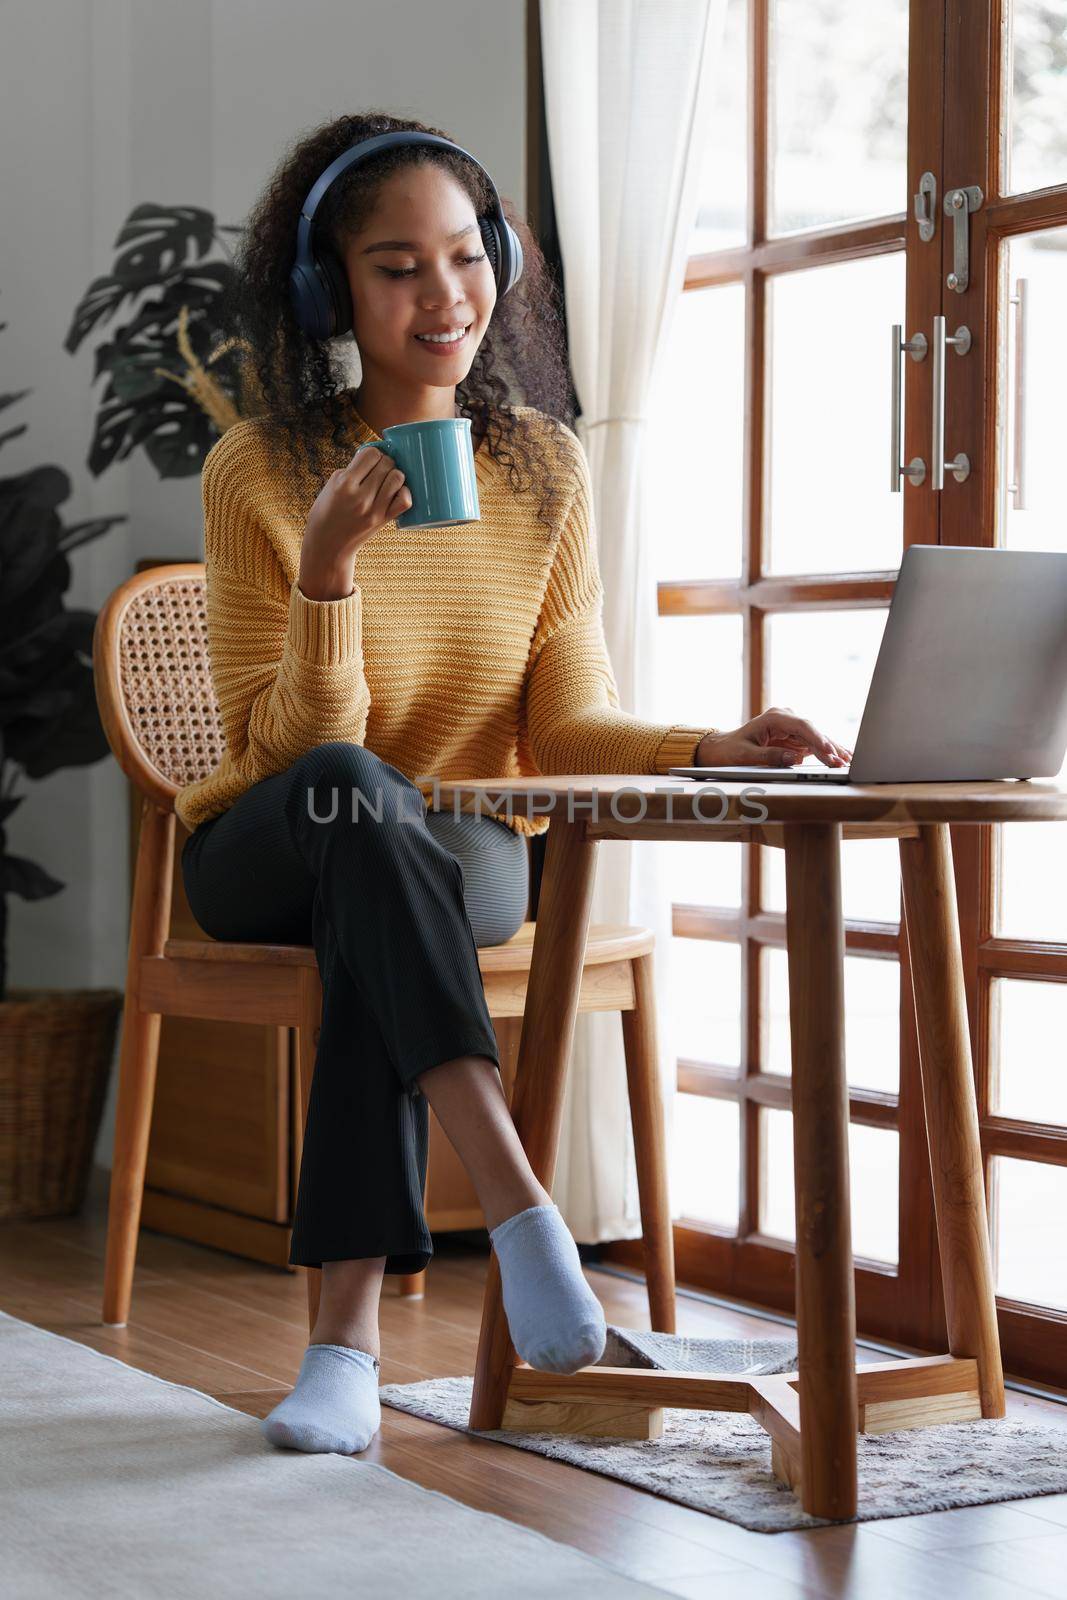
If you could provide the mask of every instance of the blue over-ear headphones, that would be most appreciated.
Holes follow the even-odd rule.
[[[409,144],[437,146],[465,155],[484,174],[492,195],[491,210],[477,218],[484,246],[495,275],[498,299],[508,292],[522,276],[523,254],[519,237],[507,221],[491,177],[475,158],[456,144],[439,136],[407,130],[379,135],[358,143],[335,159],[314,184],[303,205],[297,233],[296,257],[289,277],[290,298],[298,324],[306,334],[321,341],[351,331],[353,323],[351,297],[345,266],[329,246],[316,247],[313,238],[315,213],[328,187],[345,171],[383,149]]]

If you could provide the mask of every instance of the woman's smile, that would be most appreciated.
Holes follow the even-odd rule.
[[[474,324],[469,324],[457,335],[413,335],[424,349],[437,356],[447,355],[464,348],[471,328]]]

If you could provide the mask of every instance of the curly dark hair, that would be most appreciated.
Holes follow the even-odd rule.
[[[319,342],[300,330],[287,292],[301,207],[316,178],[342,153],[360,141],[389,131],[414,130],[452,139],[439,128],[374,110],[325,122],[290,145],[250,213],[235,256],[233,276],[219,311],[223,337],[244,339],[248,350],[245,395],[254,394],[251,413],[277,424],[286,443],[296,482],[318,485],[351,455],[351,414],[345,403],[352,336]],[[556,452],[540,449],[513,411],[515,405],[531,406],[572,428],[575,414],[559,287],[529,226],[502,195],[504,214],[521,239],[524,262],[522,277],[507,295],[499,298],[467,378],[456,387],[456,403],[487,451],[508,466],[510,483],[516,493],[533,484],[540,492],[539,520],[562,487],[553,467]],[[324,197],[316,218],[316,230],[342,255],[343,241],[362,229],[373,213],[382,183],[400,168],[431,163],[444,168],[466,191],[480,216],[492,201],[484,175],[460,154],[430,146],[387,149],[338,178]],[[516,455],[529,476],[524,481]]]

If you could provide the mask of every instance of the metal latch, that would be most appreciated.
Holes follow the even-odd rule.
[[[969,285],[969,215],[980,208],[983,200],[982,190],[977,185],[951,189],[947,192],[944,201],[944,212],[953,218],[953,270],[947,275],[946,282],[949,288],[962,294]]]
[[[936,226],[936,206],[937,182],[935,174],[930,171],[926,171],[921,175],[918,192],[913,196],[914,215],[917,222],[920,241],[928,242],[933,238]]]

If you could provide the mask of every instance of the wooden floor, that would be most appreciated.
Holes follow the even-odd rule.
[[[804,1596],[853,1596],[868,1600],[1019,1600],[1020,1595],[1064,1596],[1067,1567],[1067,1494],[975,1508],[771,1535],[754,1533],[604,1477],[485,1439],[477,1439],[383,1406],[383,1428],[360,1459],[378,1462],[406,1478],[585,1550],[625,1573],[683,1597],[726,1596],[754,1600],[800,1600]],[[100,1325],[107,1173],[96,1170],[85,1212],[78,1217],[0,1223],[0,1309],[173,1381],[193,1386],[250,1415],[263,1416],[292,1385],[306,1341],[303,1277],[147,1232],[142,1233],[131,1321],[124,1331]],[[441,1239],[422,1301],[401,1300],[387,1278],[382,1303],[383,1384],[473,1371],[486,1257]],[[783,1325],[680,1295],[677,1331],[692,1335],[784,1335]],[[586,1271],[610,1321],[636,1328],[649,1327],[642,1285],[591,1267]],[[1009,1392],[1009,1415],[1067,1427],[1067,1405]]]

